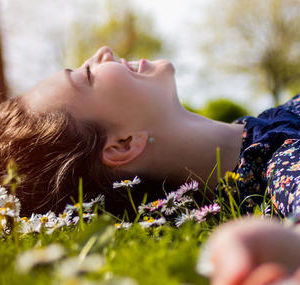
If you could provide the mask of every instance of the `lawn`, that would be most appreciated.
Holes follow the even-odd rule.
[[[115,182],[111,187],[122,189],[127,192],[128,196],[137,215],[135,221],[128,221],[125,214],[123,219],[118,219],[105,211],[104,206],[104,196],[100,195],[91,201],[83,201],[82,180],[79,180],[78,202],[73,205],[67,205],[63,213],[57,215],[52,212],[48,212],[43,215],[34,214],[30,217],[20,217],[20,203],[13,193],[17,187],[18,179],[11,168],[4,183],[10,186],[0,188],[0,225],[2,233],[0,247],[1,284],[144,284],[209,284],[208,279],[203,276],[203,260],[198,258],[201,254],[202,246],[213,230],[221,224],[231,219],[237,219],[241,217],[241,203],[237,203],[233,195],[239,191],[235,187],[239,176],[231,172],[227,172],[224,179],[219,178],[219,193],[213,202],[201,204],[193,199],[195,193],[200,191],[204,197],[206,189],[200,188],[197,181],[191,180],[172,192],[166,194],[166,198],[136,205],[131,198],[131,192],[136,184],[140,183],[140,178]],[[252,209],[255,215],[273,215],[273,207],[265,195],[263,199],[263,204],[255,205]]]

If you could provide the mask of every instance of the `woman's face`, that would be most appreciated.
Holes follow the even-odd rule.
[[[58,109],[65,108],[78,118],[89,119],[98,122],[107,129],[107,131],[127,128],[136,129],[147,126],[147,124],[159,124],[176,110],[180,104],[177,96],[175,79],[174,76],[175,70],[172,64],[166,60],[158,60],[152,61],[140,60],[144,62],[140,72],[131,71],[125,59],[116,59],[109,47],[104,46],[98,50],[96,54],[90,58],[79,68],[72,70],[63,70],[44,80],[32,89],[28,94],[24,95],[25,104],[29,106],[32,111],[41,112],[47,112]]]

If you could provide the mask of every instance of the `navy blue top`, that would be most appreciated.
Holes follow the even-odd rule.
[[[267,109],[256,117],[250,116],[245,116],[238,119],[232,123],[244,124],[243,138],[238,165],[234,168],[233,172],[239,173],[241,180],[238,180],[238,188],[240,193],[239,202],[243,201],[246,197],[249,197],[243,205],[251,207],[252,202],[258,203],[262,202],[262,197],[265,193],[267,191],[279,213],[285,216],[296,216],[300,215],[300,94],[298,94],[284,104],[274,108]]]

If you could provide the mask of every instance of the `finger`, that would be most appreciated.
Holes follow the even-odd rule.
[[[287,271],[284,267],[277,264],[271,263],[265,263],[267,264],[263,264],[258,267],[253,271],[251,273],[247,278],[242,284],[245,285],[254,285],[252,284],[259,285],[265,285],[270,284],[270,283],[279,281],[287,277],[288,277],[288,275]]]
[[[300,266],[297,271],[295,273],[293,277],[293,278],[299,282],[300,285]]]
[[[224,248],[219,250],[219,254],[215,255],[213,259],[214,267],[214,272],[211,280],[213,285],[230,285],[241,284],[241,283],[251,271],[253,265],[252,264],[251,258],[248,252],[243,245],[236,242],[237,243],[230,244]]]

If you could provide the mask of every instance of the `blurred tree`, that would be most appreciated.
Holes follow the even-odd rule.
[[[234,121],[236,119],[243,116],[249,115],[249,111],[243,107],[232,101],[228,99],[222,98],[217,98],[219,99],[215,99],[207,101],[204,107],[198,110],[194,109],[194,108],[186,104],[182,105],[188,110],[214,120],[226,122],[230,123]]]
[[[255,87],[259,87],[261,91],[266,91],[273,96],[274,105],[279,105],[283,92],[293,92],[300,87],[300,1],[296,0],[225,0],[221,1],[219,0],[212,6],[213,10],[207,26],[209,39],[204,47],[207,55],[211,55],[209,64],[217,63],[217,67],[227,71],[240,72],[246,72],[251,75],[254,80]]]
[[[7,90],[5,78],[4,71],[4,64],[3,59],[2,48],[1,33],[0,36],[0,102],[1,102],[7,99]]]
[[[128,5],[128,2],[121,1],[108,1],[107,4],[108,20],[103,25],[93,24],[90,28],[78,23],[74,25],[74,38],[69,42],[70,46],[66,47],[65,58],[65,64],[75,67],[80,65],[100,47],[104,45],[110,46],[118,57],[122,57],[131,60],[144,57],[150,59],[156,54],[162,50],[162,40],[153,34],[151,30],[152,23],[150,17],[143,15],[142,19],[137,17],[133,11]]]

